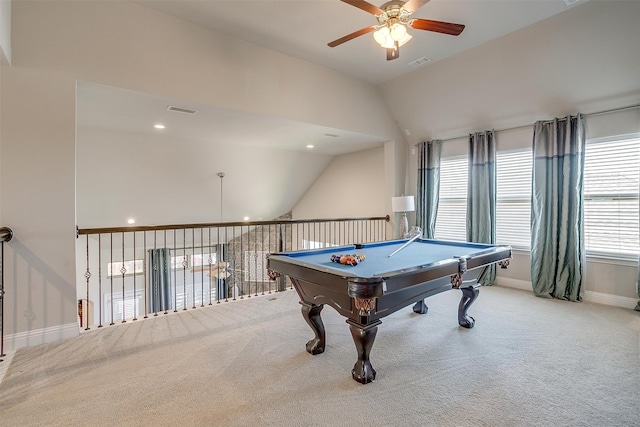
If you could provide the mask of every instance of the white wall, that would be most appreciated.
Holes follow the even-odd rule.
[[[309,189],[292,211],[293,219],[303,219],[349,217],[389,216],[391,220],[387,223],[386,234],[389,239],[398,236],[400,214],[393,214],[391,208],[391,197],[411,193],[406,181],[409,168],[406,143],[390,141],[381,148],[336,157]]]
[[[2,187],[2,132],[0,132],[0,190]],[[0,64],[0,95],[2,92],[2,72],[4,68],[4,65]],[[4,225],[2,221],[2,198],[0,194],[0,227]],[[2,99],[0,96],[0,125],[2,122]]]
[[[11,63],[11,0],[0,0],[0,65],[10,65]]]
[[[1,81],[2,70],[5,65],[9,65],[11,62],[11,0],[0,0],[0,94],[2,90]],[[1,178],[2,139],[1,132],[0,134],[0,189],[1,187]],[[2,221],[2,201],[0,197],[0,226],[3,226]],[[0,100],[0,122],[1,124],[2,112],[2,103]]]
[[[12,67],[3,67],[1,78],[2,120],[0,127],[2,146],[2,224],[13,228],[15,236],[5,255],[5,335],[28,337],[20,341],[30,343],[76,335],[75,199],[75,93],[77,80],[104,84],[171,98],[323,125],[339,129],[385,136],[392,140],[403,140],[375,87],[331,70],[230,38],[129,2],[28,1],[12,3]]]
[[[504,129],[533,123],[538,120],[582,112],[587,113],[636,104],[640,103],[640,50],[637,45],[640,38],[640,1],[589,1],[543,21],[442,61],[435,62],[402,78],[383,84],[380,89],[401,129],[409,129],[412,135],[408,138],[411,144],[430,139],[448,139],[487,129]]]
[[[292,211],[293,219],[301,219],[340,218],[353,217],[383,216],[387,214],[384,166],[385,155],[383,147],[370,150],[339,156],[330,163],[323,173],[313,184]]]
[[[110,131],[96,128],[78,128],[76,152],[78,161],[76,168],[77,215],[79,228],[114,227],[113,218],[121,215],[122,225],[127,217],[135,217],[137,224],[146,225],[206,223],[219,220],[220,206],[220,181],[211,181],[213,164],[224,164],[220,169],[226,171],[226,183],[230,178],[239,191],[229,191],[228,183],[223,190],[225,211],[239,211],[251,216],[252,220],[269,220],[285,212],[278,209],[285,205],[287,210],[294,206],[298,199],[332,160],[332,156],[289,150],[278,150],[265,147],[247,147],[209,142]],[[273,217],[257,218],[250,214],[255,200],[260,200],[262,211],[277,212]],[[273,184],[282,194],[274,193]]]
[[[41,331],[39,335],[51,327],[75,323],[75,191],[74,187],[75,99],[75,81],[62,73],[20,68],[16,60],[13,65],[2,70],[2,95],[3,109],[1,130],[2,134],[2,218],[5,225],[13,228],[14,238],[5,248],[5,327],[5,334],[9,335],[27,331]],[[64,338],[68,330],[63,328],[64,332],[54,332],[55,338]],[[38,343],[34,336],[30,343]]]

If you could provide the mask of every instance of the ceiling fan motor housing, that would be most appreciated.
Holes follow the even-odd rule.
[[[387,21],[393,20],[397,20],[402,23],[406,25],[410,12],[409,12],[403,8],[404,2],[398,1],[391,1],[382,5],[380,8],[383,12],[383,13],[375,16],[381,25],[386,25]]]

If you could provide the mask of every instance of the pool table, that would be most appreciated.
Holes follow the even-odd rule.
[[[461,289],[462,295],[458,310],[458,322],[460,326],[471,329],[476,321],[466,313],[477,297],[479,285],[476,281],[491,264],[498,263],[505,269],[511,257],[511,247],[475,243],[442,241],[416,238],[410,244],[408,239],[404,239],[298,251],[268,254],[267,269],[272,280],[284,274],[289,277],[301,300],[302,315],[316,336],[306,344],[306,350],[313,355],[322,353],[325,348],[325,331],[321,316],[324,305],[329,305],[346,318],[355,344],[358,356],[352,372],[353,379],[363,384],[374,381],[376,374],[369,357],[381,319],[410,304],[414,304],[413,311],[424,315],[428,309],[423,299],[450,289]],[[339,254],[363,254],[365,260],[353,266],[333,262],[330,256]]]

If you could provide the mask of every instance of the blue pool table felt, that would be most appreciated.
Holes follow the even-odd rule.
[[[389,255],[408,241],[408,239],[402,239],[361,245],[359,249],[354,245],[317,249],[279,254],[290,257],[302,263],[332,271],[336,274],[366,278],[371,277],[382,277],[391,272],[398,273],[398,271],[438,264],[444,262],[451,261],[457,257],[465,257],[491,248],[493,246],[474,243],[462,242],[452,242],[422,239],[418,239],[391,257]],[[330,261],[331,255],[338,254],[349,255],[362,253],[366,256],[365,261],[355,266],[344,265]]]

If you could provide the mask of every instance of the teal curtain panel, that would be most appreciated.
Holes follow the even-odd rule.
[[[496,236],[496,144],[494,131],[485,131],[469,135],[468,187],[467,193],[467,219],[466,224],[467,240],[471,242],[495,244]],[[481,285],[491,285],[495,281],[496,273],[496,267],[492,264],[478,280]]]
[[[416,223],[423,231],[423,236],[429,239],[433,239],[435,234],[435,228],[437,212],[439,200],[440,167],[442,143],[439,139],[434,141],[423,142],[418,145],[419,151],[418,163],[417,194]]]
[[[580,294],[584,278],[583,178],[585,145],[585,129],[583,116],[579,114],[549,121],[539,121],[534,124],[533,152],[531,231],[531,275],[534,294],[541,297],[562,299],[572,301],[581,301]]]
[[[149,284],[148,288],[149,296],[149,313],[155,313],[171,310],[173,306],[171,279],[171,258],[170,249],[166,248],[148,250],[148,263],[147,270],[149,273]]]

